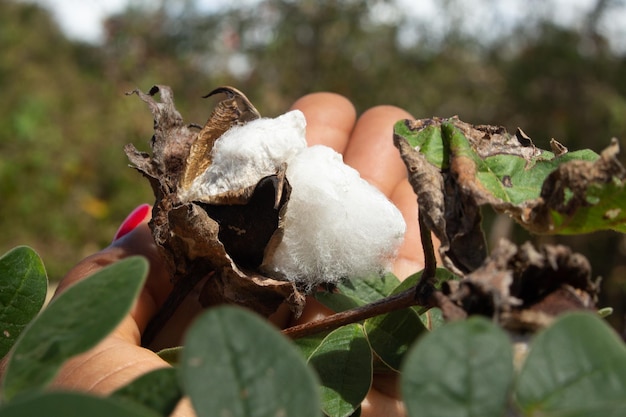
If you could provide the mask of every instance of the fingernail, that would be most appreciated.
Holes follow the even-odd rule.
[[[149,213],[150,213],[151,207],[149,204],[142,204],[133,210],[126,218],[118,229],[114,236],[113,241],[116,241],[130,232],[145,220]]]

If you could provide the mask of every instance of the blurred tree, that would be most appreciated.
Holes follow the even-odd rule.
[[[128,192],[132,175],[119,151],[133,133],[129,120],[123,116],[126,108],[141,104],[119,101],[120,92],[113,92],[111,84],[105,81],[102,70],[103,62],[97,50],[90,46],[68,42],[45,11],[38,7],[22,3],[0,2],[0,47],[4,53],[0,65],[0,86],[3,95],[0,106],[0,223],[3,250],[18,244],[29,244],[36,248],[45,259],[52,279],[57,279],[67,270],[68,266],[87,254],[107,244],[115,230],[115,222],[122,218],[137,194]],[[139,194],[148,199],[150,193],[140,190]],[[141,136],[148,135],[148,125]]]

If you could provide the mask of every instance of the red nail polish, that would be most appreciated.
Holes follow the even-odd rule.
[[[115,234],[113,240],[114,241],[119,239],[130,232],[145,220],[151,210],[151,206],[148,204],[142,204],[136,208],[128,215],[119,228]]]

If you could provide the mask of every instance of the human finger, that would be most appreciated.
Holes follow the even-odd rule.
[[[411,118],[410,114],[397,107],[385,105],[375,107],[365,112],[357,121],[344,154],[344,161],[358,171],[363,178],[375,186],[382,192],[389,197],[398,183],[407,176],[406,169],[401,159],[398,151],[393,144],[393,126],[398,120]]]
[[[401,280],[424,268],[424,259],[418,219],[418,210],[417,197],[406,177],[398,183],[389,197],[392,202],[400,211],[406,223],[406,229],[404,239],[399,249],[393,265],[393,272]]]
[[[398,417],[406,415],[402,401],[398,398],[387,395],[375,389],[371,389],[367,396],[361,405],[361,417],[396,416]]]
[[[320,144],[328,146],[340,153],[344,152],[356,120],[356,112],[354,107],[351,102],[344,97],[335,93],[321,92],[306,95],[296,101],[291,108],[300,110],[304,113],[307,123],[306,139],[309,146]]]

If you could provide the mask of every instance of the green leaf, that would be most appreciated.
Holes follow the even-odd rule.
[[[112,393],[112,397],[141,405],[154,411],[159,415],[165,417],[170,415],[182,397],[182,390],[179,383],[177,370],[173,368],[160,368],[142,375],[130,383]]]
[[[371,349],[365,337],[362,325],[352,324],[337,329],[330,333],[313,353],[309,359],[309,364],[313,366],[321,379],[322,387],[322,408],[325,414],[332,417],[346,417],[352,415],[359,407],[369,390],[372,379],[372,363],[373,359]]]
[[[381,276],[376,274],[366,277],[361,277],[343,280],[337,286],[340,292],[336,292],[320,291],[315,294],[315,298],[328,308],[336,312],[341,312],[355,308],[381,299],[389,295],[391,292],[400,282],[396,276],[390,273]]]
[[[307,361],[314,352],[321,344],[325,338],[330,332],[327,331],[318,333],[299,338],[293,341],[294,343],[299,349],[303,356]]]
[[[180,356],[182,352],[183,348],[182,346],[174,346],[176,347],[166,348],[161,350],[157,352],[157,355],[167,362],[172,365],[177,365],[180,361]]]
[[[411,417],[460,416],[502,417],[505,411],[509,390],[513,377],[512,350],[508,336],[496,325],[481,317],[472,317],[467,320],[450,323],[426,335],[409,351],[402,369],[401,385],[402,393],[408,413]]]
[[[464,259],[462,248],[451,248],[453,240],[465,237],[480,242],[479,236],[471,230],[455,230],[456,218],[461,213],[465,215],[465,224],[470,225],[470,214],[475,213],[479,205],[490,204],[497,212],[506,213],[531,232],[549,234],[578,234],[610,229],[626,233],[626,171],[617,158],[619,147],[616,139],[599,155],[589,149],[558,154],[536,148],[522,131],[510,136],[504,128],[493,126],[473,126],[454,118],[433,118],[420,120],[398,122],[395,126],[395,143],[409,169],[425,174],[409,176],[413,188],[419,190],[418,199],[426,217],[431,217],[432,226],[441,243],[447,258],[458,259],[455,265],[463,270],[476,265],[473,259]],[[445,194],[439,181],[447,183]]]
[[[160,417],[148,409],[139,406],[118,401],[111,398],[96,397],[74,392],[52,392],[48,393],[37,393],[33,395],[25,395],[11,402],[0,408],[0,417],[86,417]]]
[[[410,308],[417,313],[426,329],[431,330],[439,327],[444,324],[444,320],[441,310],[437,308],[429,308],[418,306],[414,306]],[[423,271],[420,271],[408,277],[403,281],[389,294],[392,295],[399,293],[416,286],[420,279]],[[443,282],[451,280],[459,280],[459,277],[448,270],[443,268],[436,268],[434,288],[440,289]]]
[[[388,273],[381,276],[376,274],[366,277],[360,277],[347,280],[340,282],[337,286],[341,293],[360,301],[364,304],[379,300],[389,295],[393,289],[401,283],[396,276],[390,273]]]
[[[367,303],[363,301],[347,295],[342,293],[331,292],[323,291],[319,291],[314,294],[315,299],[328,308],[335,312],[342,312],[348,310],[367,304]]]
[[[624,182],[614,178],[612,182],[601,184],[594,184],[587,188],[586,198],[589,205],[580,207],[572,214],[559,212],[555,210],[551,211],[551,215],[554,228],[553,233],[564,234],[577,234],[588,233],[600,230],[611,229],[622,233],[626,233],[626,190]]]
[[[442,130],[449,141],[450,151],[456,157],[467,157],[474,163],[476,170],[476,178],[484,188],[499,200],[517,205],[521,204],[528,200],[537,199],[540,195],[542,186],[547,177],[560,165],[570,161],[577,160],[594,162],[598,159],[598,155],[590,150],[584,150],[566,153],[556,158],[551,152],[538,150],[540,154],[529,161],[524,157],[513,154],[499,153],[481,158],[473,148],[468,139],[453,123],[447,122],[442,124]]]
[[[409,348],[426,329],[419,316],[414,310],[409,308],[373,317],[365,321],[364,327],[369,343],[376,354],[386,365],[395,370],[399,370],[402,361]]]
[[[23,246],[12,249],[0,258],[0,358],[7,354],[27,324],[37,315],[44,303],[47,291],[47,278],[44,266],[38,255],[30,247]]]
[[[420,314],[420,318],[424,327],[430,331],[442,327],[446,323],[443,314],[442,310],[436,307],[428,309],[425,313]]]
[[[602,320],[593,314],[576,312],[562,316],[550,327],[535,337],[518,379],[515,392],[518,403],[527,416],[626,416],[626,348],[615,332]]]
[[[148,268],[147,260],[139,257],[130,257],[100,270],[90,277],[78,282],[69,288],[48,306],[24,331],[17,342],[9,361],[3,382],[3,396],[7,401],[22,391],[43,388],[53,379],[62,364],[68,359],[91,348],[115,328],[130,310],[144,282]]]
[[[544,151],[542,156],[530,162],[519,156],[514,155],[498,154],[481,159],[472,148],[466,137],[452,123],[443,123],[442,128],[449,138],[451,152],[458,156],[466,156],[473,161],[477,170],[476,178],[491,195],[505,203],[520,206],[539,197],[545,182],[549,175],[561,165],[573,161],[596,162],[600,156],[589,149],[567,153],[555,158],[551,153]],[[608,229],[626,232],[626,191],[623,181],[615,177],[610,182],[603,179],[590,179],[583,176],[588,173],[571,171],[580,177],[578,181],[585,184],[585,204],[569,208],[565,197],[561,207],[548,207],[552,223],[548,232],[552,234],[579,234]],[[587,168],[582,168],[583,171],[591,171],[591,165]]]
[[[605,318],[613,314],[613,310],[614,311],[612,307],[603,307],[598,310],[597,313],[601,318]]]
[[[213,308],[197,318],[188,331],[181,357],[181,377],[185,393],[189,396],[198,416],[261,417],[290,416],[315,417],[319,416],[319,396],[316,379],[295,347],[273,327],[264,320],[249,311],[229,306]]]
[[[436,125],[431,125],[421,130],[410,129],[404,121],[398,121],[394,128],[394,132],[398,135],[406,139],[409,144],[414,148],[419,148],[420,152],[424,154],[428,162],[441,169],[448,169],[449,151],[448,147],[444,145],[442,134],[440,127]]]

